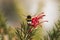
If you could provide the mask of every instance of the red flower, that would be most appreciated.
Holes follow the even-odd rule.
[[[40,18],[41,20],[45,15],[43,11],[42,13],[37,16],[33,18],[32,19],[32,24],[31,24],[34,28],[38,27],[36,26],[40,24],[39,22]]]

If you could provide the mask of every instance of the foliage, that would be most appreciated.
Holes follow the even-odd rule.
[[[59,19],[57,23],[55,23],[55,27],[54,25],[53,30],[48,32],[48,34],[50,38],[50,40],[60,40],[60,21]]]
[[[22,26],[20,28],[16,28],[16,32],[17,36],[19,39],[20,40],[32,40],[32,37],[36,34],[34,33],[38,30],[36,29],[35,29],[30,26],[26,25],[24,23],[20,25]]]
[[[4,30],[4,33],[8,33],[6,32],[7,30],[6,19],[6,17],[5,19],[2,13],[0,13],[0,29]]]

